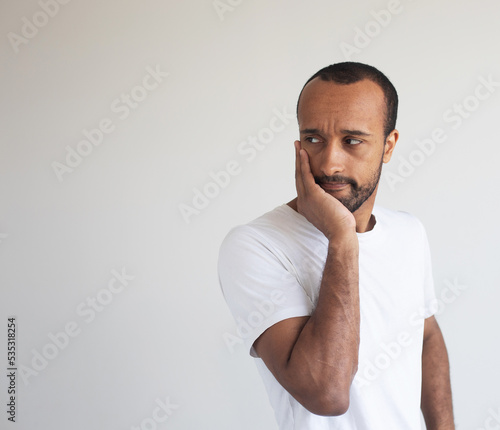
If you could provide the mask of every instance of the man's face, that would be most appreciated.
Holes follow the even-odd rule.
[[[364,80],[348,85],[341,85],[315,77],[304,89],[300,98],[298,116],[301,146],[308,152],[312,173],[316,182],[325,191],[341,201],[351,212],[355,212],[366,200],[374,201],[383,163],[389,161],[398,137],[397,131],[392,132],[388,137],[385,146],[384,127],[386,112],[384,93],[376,83],[369,80]]]

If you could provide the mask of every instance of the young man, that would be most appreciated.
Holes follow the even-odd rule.
[[[247,224],[232,229],[221,245],[218,268],[221,287],[240,331],[264,381],[280,430],[388,430],[420,430],[420,409],[429,430],[454,430],[448,360],[442,334],[430,308],[435,298],[427,238],[421,223],[410,214],[384,209],[374,205],[382,166],[390,160],[399,135],[395,128],[398,100],[396,91],[386,76],[373,67],[360,63],[346,62],[325,67],[310,78],[302,89],[297,106],[300,140],[295,142],[297,197]]]

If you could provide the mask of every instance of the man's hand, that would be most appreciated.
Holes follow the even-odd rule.
[[[296,159],[296,168],[295,175],[297,194],[297,210],[301,214],[327,237],[328,240],[338,237],[346,233],[355,233],[356,225],[356,220],[350,211],[338,200],[323,190],[315,181],[311,169],[308,155],[305,149],[302,149],[300,141],[295,141]]]

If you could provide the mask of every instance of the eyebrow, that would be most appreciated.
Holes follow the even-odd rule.
[[[319,134],[321,133],[319,129],[309,128],[308,129],[304,129],[300,130],[300,133],[303,134]]]
[[[345,134],[357,136],[373,136],[369,133],[365,132],[361,130],[355,130],[343,129],[339,131],[343,134]],[[301,135],[302,134],[321,134],[321,130],[313,128],[309,128],[300,130]]]
[[[360,136],[371,136],[371,134],[360,130],[353,130],[343,129],[342,128],[341,133],[346,134]]]

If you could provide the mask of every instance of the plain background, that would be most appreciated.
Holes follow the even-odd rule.
[[[0,356],[6,357],[7,316],[17,316],[17,363],[31,368],[34,357],[43,351],[53,357],[24,383],[18,374],[17,423],[12,429],[152,429],[276,429],[273,413],[253,363],[241,344],[228,345],[228,335],[236,335],[235,326],[220,291],[216,270],[218,248],[227,231],[295,197],[293,140],[298,136],[294,119],[250,160],[237,147],[269,126],[275,110],[293,112],[301,86],[320,67],[348,59],[373,64],[389,76],[400,94],[399,141],[392,162],[385,167],[378,198],[379,204],[418,215],[428,230],[437,294],[446,293],[438,316],[450,354],[456,420],[459,429],[477,429],[494,422],[500,403],[499,342],[498,189],[500,72],[498,19],[500,7],[497,1],[401,0],[386,26],[373,24],[390,2],[288,1],[222,1],[231,7],[218,14],[211,0],[175,1],[68,1],[16,51],[7,34],[21,35],[25,20],[43,23],[43,7],[36,1],[2,1],[0,7],[2,73],[1,77],[0,236],[1,335]],[[92,130],[106,117],[115,128],[59,182],[52,163],[64,163],[68,153],[84,139],[83,130]],[[206,184],[233,159],[240,170],[222,190]],[[205,207],[185,220],[179,205],[192,206],[196,190],[213,192]],[[56,336],[72,321],[80,331],[58,350],[50,349],[50,334]],[[155,88],[145,92],[138,88],[150,67],[169,74]],[[418,154],[417,139],[427,139],[439,127],[447,137],[426,154]],[[118,293],[105,292],[114,269],[135,277]],[[177,406],[165,422],[153,421],[158,399]],[[368,42],[348,58],[340,46],[363,44],[358,31],[371,32]],[[479,101],[474,95],[481,78],[498,82]],[[126,115],[120,97],[133,93],[140,102]],[[1,378],[0,401],[7,404],[7,378]],[[92,297],[103,303],[90,321]],[[461,124],[449,119],[465,103]],[[402,179],[391,187],[387,179],[388,171]],[[7,428],[7,414],[2,411],[0,427]],[[411,158],[418,166],[404,169]],[[449,284],[463,287],[451,292]]]

